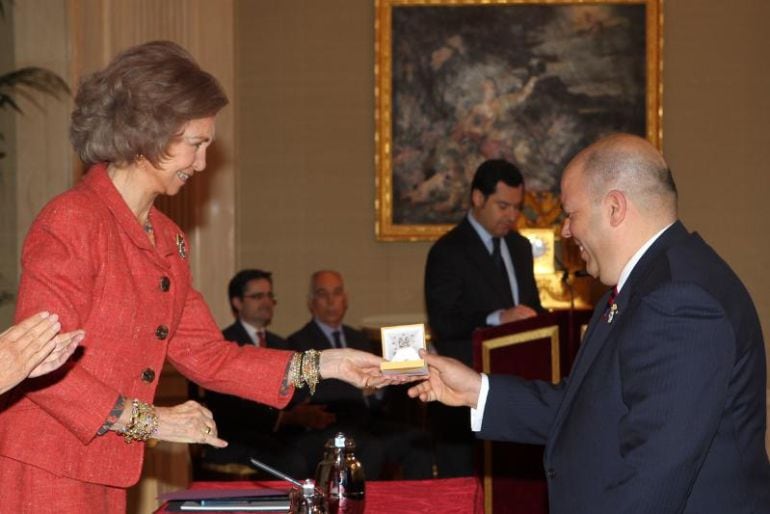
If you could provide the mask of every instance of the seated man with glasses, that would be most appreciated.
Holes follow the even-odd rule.
[[[229,442],[229,447],[221,449],[206,448],[204,463],[221,464],[236,463],[251,466],[249,458],[255,458],[292,476],[304,478],[308,467],[315,464],[308,462],[301,452],[283,438],[279,429],[285,425],[297,424],[304,425],[306,418],[312,418],[317,423],[331,423],[331,417],[316,406],[301,405],[282,411],[233,396],[206,390],[203,400],[212,412],[221,438]],[[230,281],[228,291],[231,309],[237,320],[222,331],[225,339],[241,346],[250,344],[277,349],[288,349],[285,339],[266,329],[272,320],[276,303],[271,272],[255,269],[246,269],[237,273]]]

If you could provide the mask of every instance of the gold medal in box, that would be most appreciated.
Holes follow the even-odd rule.
[[[424,324],[413,324],[387,327],[381,327],[382,354],[385,361],[380,366],[383,374],[390,375],[427,375],[428,371],[425,361],[420,357],[419,349],[426,350],[425,329]]]

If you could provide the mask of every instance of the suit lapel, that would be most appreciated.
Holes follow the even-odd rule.
[[[346,346],[354,349],[368,352],[372,353],[373,347],[369,343],[368,339],[364,340],[361,338],[360,333],[356,333],[347,324],[342,326],[345,338]]]
[[[668,247],[689,235],[681,222],[677,222],[658,238],[637,263],[615,301],[618,307],[617,313],[610,323],[604,316],[610,292],[605,293],[595,308],[584,339],[576,357],[568,382],[564,398],[557,412],[547,449],[546,459],[553,448],[555,440],[568,414],[575,396],[593,363],[613,331],[623,323],[624,319],[632,315],[639,291],[648,276],[657,266],[650,266]]]
[[[611,324],[602,319],[610,293],[608,290],[601,298],[594,310],[583,341],[576,356],[567,384],[564,396],[554,419],[554,426],[550,434],[549,442],[546,446],[546,460],[549,456],[554,446],[554,442],[571,407],[574,398],[590,366],[598,354],[611,330],[617,323]]]
[[[312,337],[314,340],[318,340],[319,342],[323,342],[324,346],[323,348],[329,349],[333,349],[334,347],[332,342],[321,329],[315,321],[311,319],[310,326],[311,324]]]
[[[235,320],[234,324],[224,330],[228,335],[225,335],[225,338],[231,341],[236,343],[240,346],[243,346],[247,344],[253,344],[251,339],[246,330],[239,320]]]
[[[503,287],[498,270],[496,269],[489,252],[478,234],[466,218],[461,224],[462,234],[467,243],[465,246],[465,251],[469,261],[473,263],[479,271],[483,280],[488,284],[490,289],[495,292],[496,298],[495,304],[503,305],[507,296]]]

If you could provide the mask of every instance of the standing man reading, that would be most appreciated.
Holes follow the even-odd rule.
[[[643,138],[620,134],[603,139],[579,153],[566,168],[561,183],[563,205],[566,216],[561,235],[576,240],[588,272],[612,289],[597,305],[570,376],[558,385],[508,376],[481,375],[454,360],[426,354],[431,378],[410,389],[410,396],[473,408],[472,423],[483,439],[546,444],[544,463],[548,479],[549,506],[552,514],[754,514],[770,512],[770,469],[764,443],[766,424],[766,369],[764,344],[758,317],[750,296],[734,272],[697,233],[690,233],[677,218],[677,192],[665,159]]]
[[[531,317],[543,311],[534,277],[532,249],[528,239],[512,230],[519,215],[524,196],[523,178],[516,166],[502,159],[484,161],[477,170],[471,185],[471,207],[465,219],[436,242],[429,252],[425,274],[425,302],[434,344],[440,354],[456,358],[468,366],[472,365],[472,333],[476,328],[496,325]],[[472,448],[473,437],[467,426],[467,410],[432,406],[430,414],[436,439],[436,458],[440,477],[465,476],[473,473]]]

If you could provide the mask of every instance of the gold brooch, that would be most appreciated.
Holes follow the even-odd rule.
[[[187,257],[187,253],[185,245],[184,237],[180,234],[177,234],[175,240],[178,251],[179,254],[181,258],[186,259]]]

